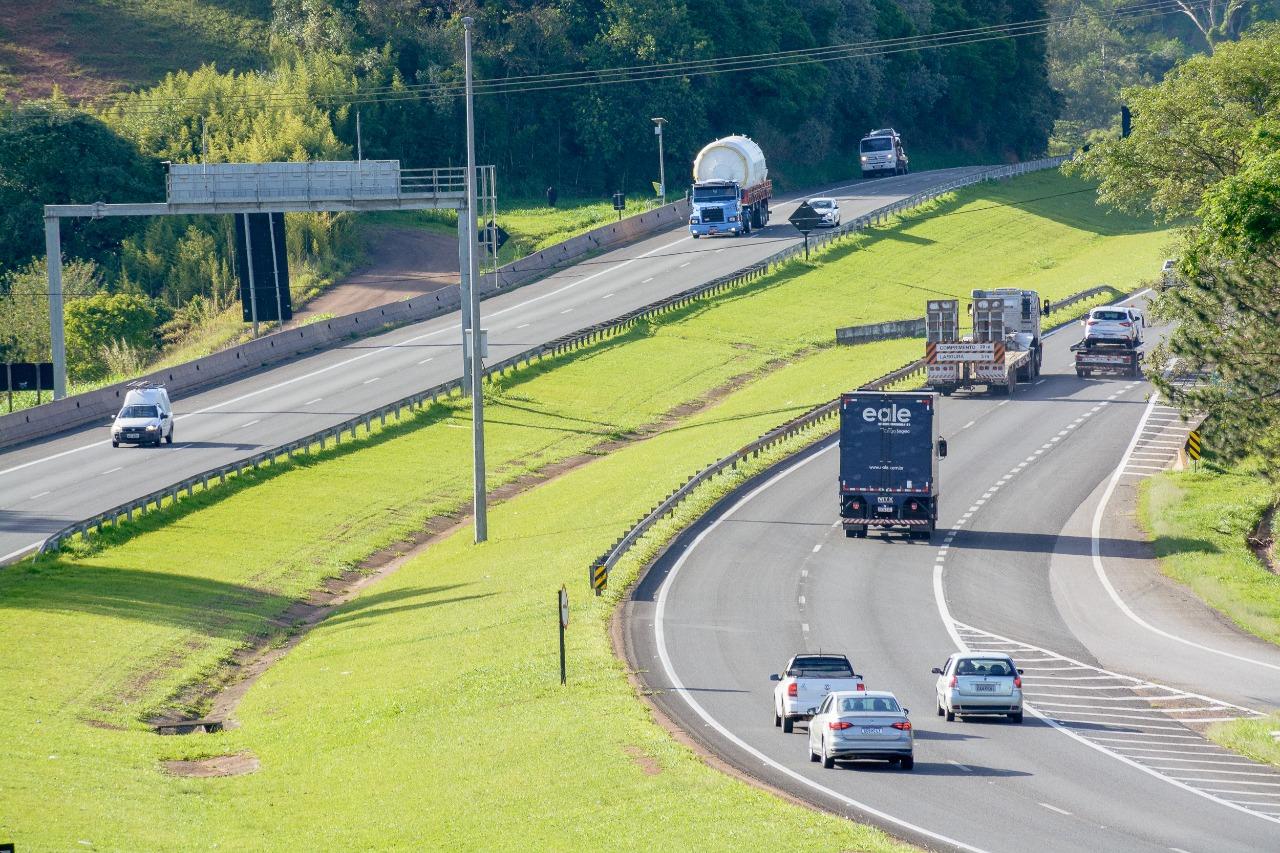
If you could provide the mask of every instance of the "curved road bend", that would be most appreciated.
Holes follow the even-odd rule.
[[[926,846],[997,851],[1255,851],[1275,849],[1280,833],[1280,773],[1227,752],[1200,736],[1201,721],[1246,715],[1280,706],[1280,649],[1232,632],[1227,642],[1219,620],[1204,608],[1159,609],[1160,597],[1149,593],[1132,605],[1152,626],[1203,645],[1199,649],[1142,628],[1105,595],[1092,563],[1091,520],[1118,465],[1124,479],[1137,479],[1130,444],[1148,409],[1149,385],[1128,378],[1079,380],[1070,368],[1071,328],[1047,340],[1044,379],[1011,399],[952,396],[938,408],[952,455],[941,464],[942,528],[931,545],[884,538],[846,539],[836,522],[836,457],[831,440],[731,497],[679,540],[641,582],[624,612],[628,655],[668,714],[704,744],[746,772],[833,811],[871,821]],[[827,771],[808,761],[804,730],[787,737],[772,724],[770,675],[797,651],[846,651],[872,688],[893,690],[911,711],[918,739],[913,773],[865,762]],[[946,723],[936,715],[933,668],[958,647],[1009,651],[1024,669],[1029,713],[1023,726],[984,720]],[[1122,513],[1110,502],[1101,512],[1099,558],[1121,599],[1138,587],[1135,545],[1114,537]]]
[[[35,546],[54,530],[208,469],[300,437],[460,375],[459,316],[455,313],[304,357],[176,401],[175,445],[162,449],[110,448],[104,422],[0,453],[0,564]],[[482,321],[490,331],[490,355],[495,361],[747,266],[801,239],[786,220],[796,203],[783,201],[774,207],[774,223],[749,237],[694,240],[680,227],[604,254],[558,272],[537,283],[484,300]],[[961,168],[841,185],[822,191],[840,198],[847,219],[979,169]]]

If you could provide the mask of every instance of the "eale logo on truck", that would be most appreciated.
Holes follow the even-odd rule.
[[[911,424],[911,411],[905,408],[901,408],[895,403],[890,406],[882,408],[866,407],[862,413],[863,419],[869,423],[878,422],[882,424],[902,425]]]

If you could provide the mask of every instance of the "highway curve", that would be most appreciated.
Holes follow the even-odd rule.
[[[930,847],[1000,851],[1274,851],[1280,838],[1280,773],[1227,752],[1201,737],[1204,721],[1264,712],[1280,706],[1280,650],[1224,627],[1222,620],[1155,573],[1127,518],[1135,485],[1171,457],[1183,428],[1171,410],[1148,400],[1150,386],[1134,379],[1078,379],[1069,365],[1074,326],[1046,340],[1045,377],[1010,400],[981,396],[944,398],[938,408],[951,453],[941,466],[941,529],[931,544],[891,538],[846,539],[837,524],[835,441],[829,440],[732,494],[673,545],[637,586],[623,613],[626,654],[665,712],[701,743],[746,773],[838,813],[877,823],[891,832]],[[804,729],[787,736],[773,726],[770,677],[797,651],[847,652],[872,689],[892,689],[911,711],[917,734],[914,772],[868,762],[826,770],[808,761]],[[1028,714],[1024,725],[984,720],[947,723],[936,714],[933,668],[958,648],[1008,650],[1026,671]]]
[[[160,448],[110,447],[105,421],[0,453],[0,565],[37,546],[50,532],[199,473],[301,437],[460,375],[459,316],[455,313],[307,356],[175,401],[175,444]],[[786,220],[796,203],[783,201],[773,207],[773,224],[745,238],[692,239],[683,227],[662,233],[564,269],[535,284],[483,301],[483,326],[490,330],[490,355],[495,361],[742,268],[801,240]],[[975,171],[978,167],[935,171],[827,188],[821,192],[840,198],[845,220]]]

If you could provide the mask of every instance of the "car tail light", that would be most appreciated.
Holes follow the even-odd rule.
[[[793,698],[798,696],[798,685],[796,682],[792,682],[787,688],[787,692],[788,696]]]
[[[833,721],[828,723],[829,729],[836,730],[844,730],[852,727],[852,723],[844,721]]]
[[[908,731],[912,730],[912,724],[908,721],[899,721],[892,724],[892,728],[902,731]]]
[[[856,689],[858,691],[865,691],[865,684],[861,682],[857,684]]]
[[[1131,322],[1127,321],[1121,321],[1119,325],[1123,327],[1128,328],[1132,326]]]
[[[1020,675],[1015,675],[1014,680],[1014,687],[1020,689],[1022,688],[1022,680]]]
[[[956,688],[958,684],[957,676],[953,675],[950,681],[949,687]]]
[[[1090,326],[1094,325],[1099,321],[1092,319],[1090,319],[1086,321],[1086,326]]]

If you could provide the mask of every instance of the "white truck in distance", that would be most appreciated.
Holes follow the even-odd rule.
[[[801,654],[793,657],[781,674],[774,674],[769,677],[778,683],[774,691],[774,723],[788,733],[792,733],[795,721],[806,721],[812,718],[827,695],[835,691],[865,691],[862,676],[854,672],[852,665],[846,656],[837,654]]]
[[[861,173],[863,178],[887,175],[904,175],[909,173],[909,162],[898,133],[892,127],[872,131],[859,142],[859,154]]]
[[[743,236],[768,224],[772,186],[763,152],[755,142],[744,136],[735,135],[716,140],[703,148],[694,160],[689,230],[693,238],[723,234]]]

